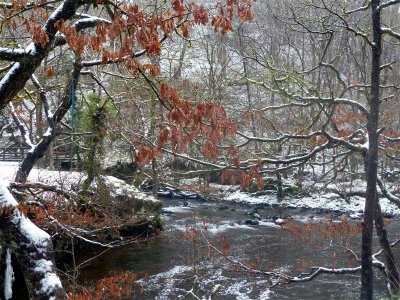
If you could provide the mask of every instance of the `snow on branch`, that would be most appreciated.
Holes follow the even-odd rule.
[[[368,9],[371,5],[371,1],[366,1],[367,3],[363,6],[347,11],[345,11],[346,14],[350,14],[355,13],[360,11],[364,11]]]
[[[357,152],[364,152],[368,150],[368,142],[364,142],[363,144],[356,144],[349,141],[350,140],[354,139],[357,141],[356,137],[359,135],[361,136],[365,136],[365,133],[361,130],[356,130],[356,131],[349,135],[343,138],[334,137],[326,132],[324,132],[324,136],[331,142],[342,146],[346,148],[347,149]]]
[[[32,74],[31,80],[37,89],[39,93],[39,97],[44,107],[46,117],[50,128],[53,128],[52,119],[53,114],[52,113],[50,110],[49,102],[44,88],[40,83],[38,79],[35,74]]]
[[[349,274],[356,273],[360,271],[361,271],[361,266],[357,266],[359,267],[347,268],[336,268],[316,267],[312,267],[309,272],[304,272],[297,276],[293,277],[288,280],[288,283],[301,282],[307,282],[312,280],[318,276],[322,274]]]
[[[314,148],[314,149],[307,153],[302,153],[298,155],[288,158],[267,158],[249,159],[245,161],[242,161],[239,163],[244,164],[248,164],[252,163],[259,164],[267,163],[274,164],[289,164],[302,161],[306,161],[311,158],[315,156],[318,153],[328,148],[332,145],[332,141],[328,141]]]
[[[50,237],[46,232],[39,228],[20,211],[18,204],[8,189],[8,183],[4,182],[0,182],[0,210],[1,214],[0,223],[0,239],[2,242],[2,246],[11,249],[16,255],[20,263],[31,298],[40,299],[65,299],[66,296],[59,278],[57,274],[54,262],[52,258],[53,248]],[[3,238],[7,235],[7,239]]]
[[[16,62],[0,81],[0,109],[4,108],[25,85],[36,69],[53,46],[53,42],[57,35],[58,30],[58,26],[56,26],[60,20],[68,20],[74,16],[80,6],[93,2],[89,0],[82,0],[78,1],[72,0],[64,0],[50,16],[45,24],[42,28],[47,38],[45,42],[39,43],[32,43],[23,51],[29,54],[29,63],[24,64]],[[2,52],[7,53],[7,50]]]
[[[41,1],[31,1],[23,5],[23,10],[25,11],[31,8],[36,7],[42,7],[49,6],[49,4],[53,4],[54,3],[59,2],[59,0],[54,0],[50,1],[43,1],[44,3],[39,2]],[[13,9],[14,4],[13,2],[15,1],[11,1],[5,2],[7,1],[4,1],[0,2],[0,7],[3,8],[9,9]]]
[[[346,98],[334,98],[316,97],[296,96],[299,100],[319,103],[336,105],[340,104],[347,105],[354,107],[360,110],[365,116],[369,116],[369,112],[367,108],[363,105],[357,101]]]
[[[284,88],[279,87],[273,88],[269,86],[264,82],[259,82],[255,80],[251,79],[247,79],[250,83],[258,85],[262,87],[271,92],[283,94],[287,98],[291,99],[298,102],[292,102],[279,105],[263,107],[262,111],[271,110],[277,110],[282,109],[293,106],[297,106],[306,107],[315,104],[346,105],[353,107],[359,110],[367,117],[369,116],[369,112],[367,108],[359,102],[351,99],[339,97],[331,97],[309,96],[304,96],[294,93],[290,93]]]
[[[106,19],[90,16],[88,16],[86,17],[81,19],[75,22],[75,27],[78,32],[88,28],[92,28],[99,24],[111,24],[111,21],[110,21]]]
[[[16,124],[20,132],[22,137],[24,138],[24,142],[32,149],[36,146],[33,144],[29,135],[29,131],[27,130],[22,122],[19,118],[12,103],[10,103],[11,114],[15,124]]]
[[[285,141],[291,139],[295,139],[304,140],[309,139],[316,136],[324,136],[323,132],[317,131],[319,132],[313,132],[305,135],[287,134],[283,134],[280,136],[276,138],[264,138],[252,136],[249,136],[241,132],[237,132],[237,134],[246,139],[252,141],[261,142],[272,143],[276,143]]]
[[[10,182],[9,185],[10,188],[19,190],[30,189],[39,189],[45,191],[53,192],[61,195],[68,199],[72,197],[71,192],[67,192],[63,190],[56,186],[48,185],[43,183],[37,182],[27,182],[23,183],[15,182]]]
[[[393,5],[398,4],[400,3],[400,0],[389,0],[384,2],[380,5],[379,5],[378,9],[381,10],[385,8]]]
[[[382,193],[389,201],[393,203],[399,207],[400,207],[400,198],[394,195],[388,190],[387,190],[382,181],[380,178],[377,178],[377,183],[379,187],[380,188]]]
[[[383,34],[387,34],[397,39],[400,39],[400,33],[394,31],[390,28],[386,27],[382,27],[381,29]]]
[[[386,136],[384,136],[386,140],[393,143],[400,142],[400,137],[394,138]]]
[[[1,60],[19,62],[25,62],[29,60],[31,56],[25,49],[15,48],[8,48],[0,47],[0,58]]]

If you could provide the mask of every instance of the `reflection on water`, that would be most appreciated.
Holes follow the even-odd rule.
[[[317,235],[311,235],[311,239],[306,241],[288,235],[287,231],[274,223],[272,216],[295,215],[293,223],[309,222],[313,223],[328,219],[332,216],[314,215],[310,212],[288,211],[283,210],[277,211],[271,208],[261,208],[256,211],[261,220],[257,226],[246,225],[246,220],[254,217],[254,209],[234,205],[229,206],[212,203],[189,202],[189,207],[182,207],[178,201],[170,201],[165,204],[164,220],[166,231],[143,246],[130,246],[109,252],[92,262],[82,274],[82,280],[89,280],[109,276],[121,271],[130,270],[143,275],[136,284],[133,299],[178,299],[188,294],[190,290],[201,299],[210,299],[211,294],[215,291],[213,299],[357,299],[359,289],[359,275],[323,275],[311,282],[286,285],[278,285],[271,288],[269,278],[257,276],[238,270],[221,256],[209,251],[207,247],[202,247],[206,240],[200,235],[193,244],[192,236],[186,236],[189,228],[202,228],[206,237],[219,247],[229,249],[230,255],[248,265],[253,265],[259,269],[269,270],[278,270],[282,272],[299,272],[310,266],[326,266],[345,267],[357,265],[353,255],[343,249],[348,246],[358,252],[358,235],[348,238],[346,246],[341,236],[326,241]],[[377,295],[384,295],[386,291],[382,277],[378,275],[376,290]]]

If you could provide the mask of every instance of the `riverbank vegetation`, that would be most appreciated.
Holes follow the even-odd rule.
[[[274,1],[230,0],[221,2],[172,0],[168,1],[44,1],[34,2],[15,0],[0,4],[0,132],[3,146],[0,158],[19,163],[13,167],[1,164],[0,205],[1,211],[0,238],[3,266],[0,277],[5,299],[11,298],[12,288],[11,260],[22,269],[30,299],[63,299],[68,297],[56,271],[53,251],[57,234],[69,237],[75,247],[78,240],[103,247],[123,245],[161,229],[159,195],[208,198],[218,193],[219,198],[242,201],[251,194],[259,203],[289,206],[295,198],[303,200],[303,207],[312,205],[329,210],[347,208],[363,217],[361,247],[356,251],[361,263],[353,268],[339,267],[334,268],[316,267],[308,275],[292,276],[270,271],[269,275],[290,282],[308,281],[321,273],[343,274],[359,272],[361,276],[360,299],[373,299],[374,267],[383,271],[388,281],[388,293],[393,296],[399,293],[400,283],[397,259],[392,250],[398,241],[389,240],[384,217],[396,214],[400,203],[399,175],[398,46],[399,0],[308,1]],[[383,260],[379,261],[373,248],[375,231]],[[234,186],[228,193],[226,186]]]

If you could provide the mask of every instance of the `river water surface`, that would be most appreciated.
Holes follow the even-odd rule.
[[[166,200],[164,208],[163,219],[166,230],[143,246],[131,246],[112,251],[93,261],[82,274],[85,280],[97,279],[109,276],[121,271],[129,270],[143,275],[135,285],[134,294],[128,299],[182,299],[190,290],[201,299],[357,299],[359,288],[359,274],[347,275],[323,275],[312,281],[303,283],[281,284],[271,287],[271,282],[268,277],[256,276],[250,272],[245,272],[214,251],[205,246],[207,239],[220,249],[225,249],[230,256],[239,261],[259,269],[287,272],[294,275],[311,266],[342,267],[356,266],[357,262],[353,254],[344,249],[348,247],[359,253],[359,233],[352,235],[337,235],[333,238],[327,238],[320,234],[311,234],[305,239],[289,233],[287,229],[275,224],[273,218],[292,216],[291,224],[302,226],[306,224],[317,224],[331,220],[336,223],[346,216],[319,214],[310,211],[288,210],[273,208],[254,208],[231,204],[226,205],[219,203],[188,201],[184,207],[180,200]],[[384,297],[386,292],[383,278],[377,271],[376,290],[376,298]],[[246,219],[261,219],[258,225],[245,225]],[[392,237],[397,227],[395,220],[389,226]],[[351,226],[356,226],[358,220],[350,221]],[[196,299],[188,295],[185,299]],[[211,298],[213,290],[217,290]]]

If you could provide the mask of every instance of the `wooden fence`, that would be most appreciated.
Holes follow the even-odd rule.
[[[0,147],[0,161],[11,162],[19,162],[23,160],[30,148],[22,146],[21,147],[15,146],[10,147]],[[65,151],[55,150],[53,152],[53,161],[54,165],[59,167],[67,163],[67,164],[76,163],[76,158],[71,158],[71,153]]]

